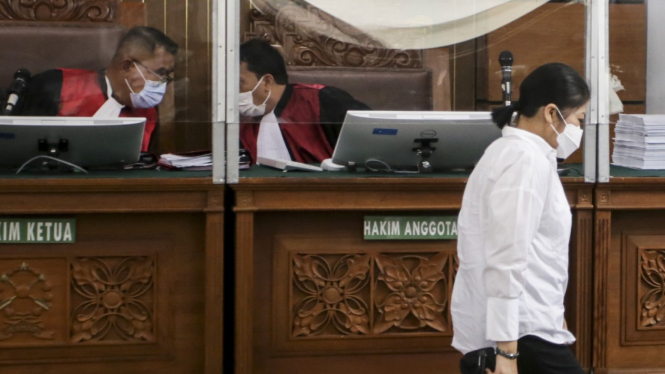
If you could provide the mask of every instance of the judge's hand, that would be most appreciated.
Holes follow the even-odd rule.
[[[486,368],[486,374],[518,374],[517,367],[517,359],[511,360],[506,358],[502,356],[497,355],[496,360],[496,364],[495,371],[493,372]]]

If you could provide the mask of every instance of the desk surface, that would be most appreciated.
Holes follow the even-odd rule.
[[[89,173],[75,172],[59,172],[47,173],[25,172],[17,174],[13,171],[2,170],[0,173],[0,180],[25,179],[134,179],[157,178],[208,178],[212,179],[212,171],[179,171],[157,170],[116,170],[90,171]]]
[[[254,184],[273,183],[277,184],[296,183],[379,183],[397,183],[397,179],[401,183],[432,183],[464,181],[469,177],[471,171],[459,171],[424,173],[403,173],[369,172],[364,171],[352,173],[346,171],[332,172],[283,171],[265,166],[255,165],[248,170],[240,171],[240,184]],[[583,183],[583,166],[579,164],[565,165],[572,169],[570,175],[562,178],[565,183]]]
[[[665,177],[665,170],[644,170],[634,169],[612,165],[610,167],[610,176],[613,178],[660,178]]]

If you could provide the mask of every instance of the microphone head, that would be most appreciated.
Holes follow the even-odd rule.
[[[14,79],[18,79],[27,80],[29,79],[31,75],[29,71],[27,69],[23,68],[21,68],[16,71],[14,75]]]
[[[513,54],[509,51],[502,51],[499,56],[499,62],[502,67],[508,66],[512,66],[514,60],[513,58]]]

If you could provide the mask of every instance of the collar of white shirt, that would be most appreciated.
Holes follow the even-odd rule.
[[[549,145],[544,139],[537,135],[525,130],[510,126],[504,126],[502,130],[502,136],[505,137],[514,136],[525,140],[531,143],[545,155],[548,159],[556,160],[556,150]]]

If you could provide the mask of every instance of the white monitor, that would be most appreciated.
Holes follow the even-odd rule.
[[[489,112],[447,112],[417,111],[348,111],[332,158],[333,163],[346,166],[353,165],[357,167],[384,170],[417,170],[422,157],[413,148],[422,148],[422,139],[436,140],[429,145],[435,149],[427,159],[435,171],[457,169],[470,169],[479,161],[487,147],[495,140],[501,137],[501,130],[493,123]]]
[[[82,167],[115,166],[137,162],[139,160],[146,118],[103,118],[77,117],[43,117],[5,116],[0,118],[0,168],[18,168],[33,157],[42,155],[55,157]]]

